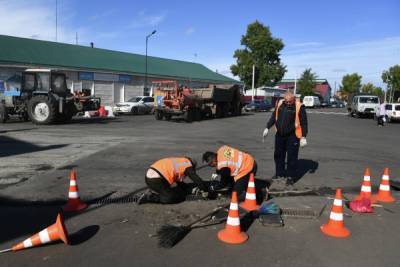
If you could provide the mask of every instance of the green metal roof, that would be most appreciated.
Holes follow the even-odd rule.
[[[143,75],[145,72],[145,56],[141,55],[109,50],[69,44],[37,40],[31,39],[0,35],[0,64],[23,65],[35,65],[56,68],[65,68],[91,71],[115,72],[133,74],[139,74]],[[238,81],[214,72],[202,65],[197,63],[154,57],[148,56],[148,76],[166,77],[178,79],[228,83],[238,83]]]

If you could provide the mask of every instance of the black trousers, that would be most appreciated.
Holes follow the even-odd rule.
[[[299,138],[295,135],[285,136],[281,136],[277,134],[275,136],[275,149],[274,156],[276,172],[276,176],[286,176],[294,178],[297,176],[297,167],[299,148]],[[285,166],[286,156],[287,158],[287,168],[285,172]]]
[[[237,192],[239,202],[244,201],[247,190],[250,174],[253,173],[255,177],[257,170],[257,164],[255,161],[254,164],[253,170],[235,182],[233,177],[229,175],[221,175],[221,183],[224,185],[229,185],[230,188]],[[262,197],[261,187],[260,189],[256,182],[255,184],[256,188],[257,201],[262,201],[263,195]]]
[[[184,183],[178,183],[177,187],[172,187],[164,177],[158,178],[151,178],[145,177],[145,181],[148,187],[155,192],[159,194],[159,200],[155,200],[154,202],[158,202],[164,204],[172,204],[179,203],[185,200],[185,198],[187,194],[187,188],[186,188]]]

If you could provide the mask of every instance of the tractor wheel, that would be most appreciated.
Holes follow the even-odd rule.
[[[56,122],[57,106],[56,101],[51,100],[47,96],[39,95],[40,96],[35,96],[29,100],[28,105],[28,113],[30,118],[33,123],[40,125],[50,124]]]
[[[208,106],[206,106],[203,111],[203,118],[210,119],[213,117],[212,109]]]
[[[201,110],[200,108],[196,108],[193,110],[194,116],[194,120],[197,121],[201,121],[202,119],[202,115]]]
[[[155,116],[156,120],[162,120],[164,115],[163,116],[163,112],[159,110],[155,110]]]
[[[166,121],[170,121],[172,117],[170,114],[165,114],[164,116]]]
[[[2,104],[0,104],[0,123],[4,123],[8,120],[8,116],[7,111],[4,105]]]
[[[216,107],[216,117],[218,118],[222,118],[223,116],[223,109],[224,105],[222,104],[217,104]]]

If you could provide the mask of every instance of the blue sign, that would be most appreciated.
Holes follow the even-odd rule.
[[[79,80],[94,80],[94,73],[92,72],[79,72]]]
[[[127,75],[121,74],[119,76],[119,82],[130,82],[131,80],[131,75]]]
[[[5,81],[0,80],[0,92],[4,92],[5,91],[4,82]]]
[[[165,97],[161,96],[156,96],[156,100],[157,106],[163,106],[163,98]]]
[[[21,94],[21,92],[17,90],[12,90],[14,91],[6,91],[4,92],[4,96],[10,96],[8,97],[16,96],[20,96]]]

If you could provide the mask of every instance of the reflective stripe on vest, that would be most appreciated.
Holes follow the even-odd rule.
[[[179,167],[187,166],[191,166],[191,163],[189,162],[185,162],[179,163],[174,159],[172,160],[175,172],[175,175],[178,180],[180,178],[179,173]]]

